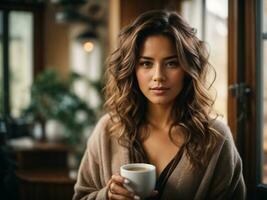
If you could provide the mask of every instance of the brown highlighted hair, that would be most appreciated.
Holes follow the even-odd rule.
[[[196,37],[196,31],[192,28],[175,12],[161,11],[149,11],[138,17],[134,22],[123,29],[119,35],[119,43],[118,48],[109,56],[106,72],[106,78],[107,80],[105,90],[106,101],[105,106],[111,117],[111,122],[107,130],[112,134],[117,136],[120,143],[130,148],[139,148],[134,144],[138,139],[138,134],[140,127],[146,125],[146,99],[139,89],[135,74],[135,67],[137,64],[141,45],[147,36],[156,35],[163,35],[170,38],[175,44],[177,51],[178,61],[185,72],[184,87],[176,98],[172,113],[172,117],[174,122],[171,127],[169,133],[170,138],[172,139],[171,129],[177,126],[182,127],[186,139],[184,147],[193,166],[203,166],[208,163],[208,158],[215,148],[218,134],[212,127],[213,120],[211,119],[212,108],[214,101],[209,95],[209,90],[212,84],[207,84],[207,74],[212,67],[208,61],[208,53],[204,42]]]

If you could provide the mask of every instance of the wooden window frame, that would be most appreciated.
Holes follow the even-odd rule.
[[[267,186],[261,183],[261,166],[262,138],[261,134],[262,130],[262,107],[260,102],[262,98],[262,90],[261,53],[262,55],[260,36],[261,38],[261,0],[229,0],[229,21],[228,25],[229,31],[228,49],[229,79],[229,86],[236,84],[240,84],[244,83],[248,88],[250,92],[245,95],[247,109],[247,114],[245,118],[240,119],[240,115],[243,113],[242,106],[244,99],[238,98],[230,94],[228,100],[229,122],[228,122],[233,133],[239,151],[243,161],[243,172],[247,188],[248,199],[267,199]]]
[[[44,47],[43,43],[44,39],[43,32],[43,27],[44,3],[20,3],[4,2],[0,2],[0,9],[3,13],[3,32],[4,30],[3,37],[3,69],[0,70],[3,70],[3,102],[1,102],[4,109],[3,113],[3,117],[7,122],[11,118],[10,113],[10,101],[9,82],[9,78],[8,74],[9,68],[9,58],[8,39],[9,35],[8,31],[9,27],[8,22],[8,15],[10,11],[28,11],[32,13],[34,21],[33,24],[33,71],[34,77],[44,69]]]

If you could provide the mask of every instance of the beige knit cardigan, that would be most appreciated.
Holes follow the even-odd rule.
[[[170,176],[167,182],[161,199],[166,200],[178,199],[185,200],[197,200],[206,199],[210,200],[214,199],[218,200],[237,199],[245,199],[245,195],[246,191],[242,173],[242,162],[235,146],[233,140],[230,130],[223,122],[217,120],[213,127],[224,136],[221,139],[208,164],[204,170],[194,170],[192,169],[188,158],[185,151],[180,161]],[[129,150],[118,144],[117,139],[109,136],[105,129],[110,118],[107,114],[100,119],[87,143],[87,147],[80,165],[77,181],[74,187],[75,193],[72,200],[107,200],[107,189],[106,185],[113,173],[119,172],[120,165],[129,163]]]

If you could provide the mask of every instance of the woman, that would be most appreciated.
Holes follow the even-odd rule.
[[[208,55],[204,43],[196,37],[195,32],[180,16],[173,12],[159,11],[150,11],[140,16],[131,24],[122,30],[119,36],[119,47],[110,57],[107,71],[106,98],[106,106],[108,114],[101,118],[89,140],[87,148],[81,163],[73,199],[141,199],[138,195],[125,189],[122,185],[130,182],[118,174],[120,166],[127,163],[140,162],[150,163],[156,166],[157,172],[157,184],[155,190],[151,195],[151,199],[245,199],[245,187],[242,172],[242,163],[233,141],[229,128],[223,123],[219,121],[212,111],[213,100],[208,95],[209,86],[206,80],[207,73],[211,67],[208,62]]]

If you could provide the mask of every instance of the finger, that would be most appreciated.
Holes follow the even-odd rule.
[[[124,184],[128,184],[129,182],[129,180],[123,177],[118,174],[114,174],[114,176],[113,174],[111,178],[112,180],[113,181],[117,183]]]
[[[133,192],[128,191],[127,189],[122,186],[115,183],[112,183],[110,186],[110,192],[114,194],[119,194],[125,196],[125,197],[134,198],[134,196],[135,196]]]
[[[110,179],[107,184],[108,189],[109,188],[111,183],[112,183],[112,180]]]
[[[133,200],[134,198],[125,197],[125,196],[119,194],[111,193],[109,190],[108,195],[108,199],[111,200]]]

